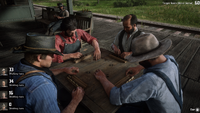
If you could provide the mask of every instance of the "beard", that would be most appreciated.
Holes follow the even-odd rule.
[[[134,28],[133,25],[131,30],[129,30],[128,34],[132,34],[134,32]]]
[[[143,66],[145,69],[151,67],[152,66],[150,62],[147,60],[143,61],[138,63]]]

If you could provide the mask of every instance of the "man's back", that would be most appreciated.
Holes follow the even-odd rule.
[[[154,83],[152,87],[152,90],[155,90],[156,95],[154,96],[156,97],[151,98],[146,102],[149,107],[150,111],[152,112],[169,113],[180,113],[180,107],[176,100],[175,100],[173,96],[166,85],[166,83],[158,76],[151,72],[144,74],[143,76],[147,77],[147,79],[151,79]],[[174,87],[178,94],[179,94],[179,83],[178,70],[176,65],[170,60],[174,60],[175,61],[173,57],[171,56],[166,55],[165,57],[167,57],[167,61],[163,63],[159,64],[158,64],[147,69],[145,69],[145,71],[152,70],[156,71],[160,71],[164,73],[168,76],[172,83]]]
[[[42,113],[46,112],[51,113],[60,112],[60,111],[57,104],[57,90],[55,85],[53,84],[50,76],[43,72],[39,72],[40,74],[36,74],[36,76],[33,76],[21,81],[20,83],[25,84],[25,87],[16,87],[15,90],[15,95],[23,95],[26,97],[23,99],[15,99],[15,103],[19,106],[21,107],[25,107],[25,111],[22,112],[35,112],[39,113],[40,112]],[[15,73],[16,72],[25,72],[25,73],[29,71],[36,70],[35,68],[24,64],[20,62],[14,66]],[[19,77],[20,76],[14,76],[14,81],[16,81]],[[41,73],[43,75],[40,75]]]
[[[180,113],[180,109],[179,105],[176,101],[171,93],[167,87],[165,82],[159,77],[153,73],[152,72],[148,72],[139,78],[132,81],[123,85],[119,88],[115,87],[111,89],[110,96],[110,100],[112,104],[117,105],[127,104],[141,102],[145,100],[147,104],[149,109],[152,113]],[[173,84],[177,92],[178,90],[179,92],[179,84],[178,71],[176,65],[168,58],[175,59],[171,56],[166,55],[167,61],[163,63],[155,65],[151,67],[144,70],[144,72],[150,70],[155,70],[160,71],[164,73],[169,77]]]

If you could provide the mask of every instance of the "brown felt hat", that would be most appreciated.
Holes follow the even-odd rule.
[[[155,58],[163,54],[168,51],[171,46],[172,42],[170,39],[165,39],[161,41],[158,41],[156,37],[153,34],[149,33],[148,34],[144,34],[137,37],[132,40],[131,51],[132,49],[132,55],[127,56],[125,59],[126,59],[130,62],[139,62],[150,59]]]
[[[55,44],[55,36],[47,36],[42,34],[32,33],[27,33],[26,40],[25,44],[19,46],[14,48],[13,53],[23,53],[25,52],[30,53],[47,54],[54,53],[52,54],[62,55],[63,57],[63,54],[57,50],[56,51]]]

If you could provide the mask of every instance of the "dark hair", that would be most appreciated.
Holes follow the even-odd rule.
[[[77,22],[74,16],[69,16],[71,17],[68,17],[64,19],[63,20],[61,24],[61,29],[64,31],[68,30],[72,31],[76,29],[77,29]]]
[[[34,61],[37,61],[37,58],[39,54],[33,53],[25,53],[24,56],[27,61],[32,64]],[[46,59],[46,56],[49,54],[41,54],[41,58],[40,56],[41,59]]]
[[[131,25],[133,26],[135,23],[137,26],[137,19],[136,15],[132,14],[131,14],[124,16],[123,21],[125,21],[131,18]]]

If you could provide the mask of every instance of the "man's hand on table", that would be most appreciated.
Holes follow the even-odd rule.
[[[68,74],[73,75],[77,75],[75,74],[79,73],[79,68],[77,67],[66,67],[62,69],[64,70],[63,71]]]
[[[119,56],[121,53],[120,49],[118,49],[118,47],[113,44],[112,46],[112,50],[113,49],[115,54]]]
[[[131,77],[138,74],[140,71],[144,69],[144,67],[140,65],[136,66],[138,67],[132,67],[128,68],[128,70],[126,72],[126,76],[130,76]]]
[[[78,103],[80,103],[80,102],[83,98],[85,92],[83,88],[82,87],[78,87],[72,91],[72,100],[74,100]]]
[[[110,96],[110,92],[113,87],[115,87],[106,77],[106,75],[100,70],[96,70],[94,74],[94,76],[95,76],[97,80],[99,80],[103,87],[105,91],[109,98]]]
[[[131,52],[124,52],[119,56],[124,59],[126,58],[124,57],[131,55],[133,53]]]
[[[84,92],[83,88],[79,87],[78,87],[72,91],[72,99],[70,103],[68,105],[62,112],[63,113],[74,113],[78,105],[81,101],[83,98],[85,92]]]
[[[102,81],[100,80],[106,79],[106,75],[100,70],[98,70],[100,69],[96,70],[94,74],[97,80]]]
[[[96,61],[97,60],[101,58],[101,53],[100,49],[96,49],[94,52],[93,57]]]

